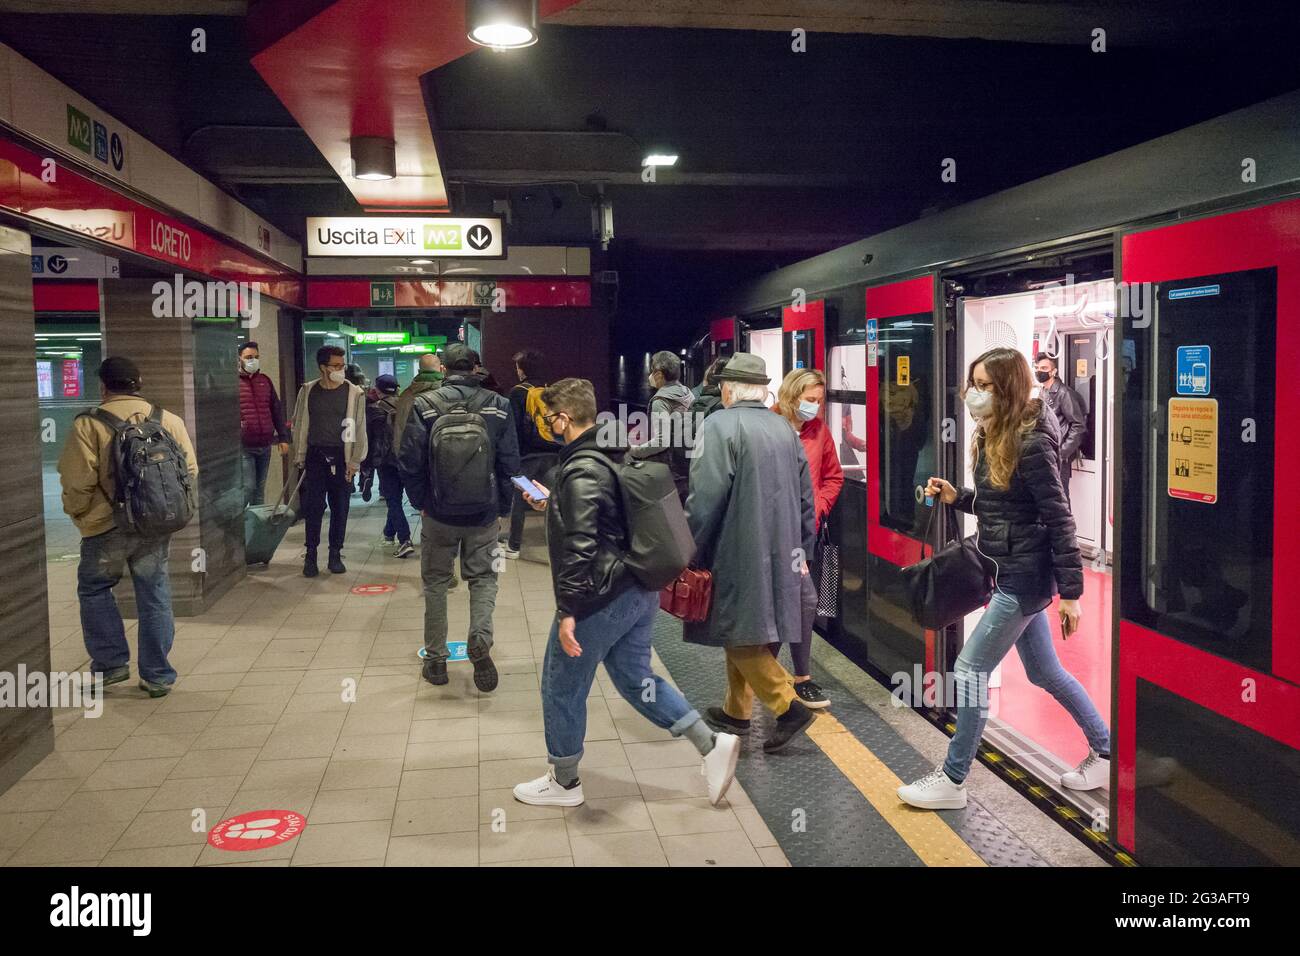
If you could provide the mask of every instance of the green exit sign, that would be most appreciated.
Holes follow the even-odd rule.
[[[354,335],[355,344],[407,344],[410,340],[410,333],[406,331],[383,331],[381,332],[359,332]],[[374,298],[372,293],[372,305]]]
[[[395,284],[391,282],[372,282],[370,288],[370,303],[372,307],[393,307],[395,303]]]
[[[92,125],[88,116],[69,104],[67,104],[68,144],[88,154],[92,152]]]

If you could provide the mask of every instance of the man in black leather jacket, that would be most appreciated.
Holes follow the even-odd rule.
[[[541,681],[545,733],[550,769],[546,775],[513,788],[518,801],[540,806],[577,806],[585,802],[577,769],[583,753],[589,693],[600,662],[624,699],[653,724],[692,741],[702,756],[710,800],[719,803],[733,779],[740,745],[736,735],[714,732],[679,692],[651,670],[651,632],[658,609],[658,593],[644,589],[623,562],[628,531],[616,471],[626,449],[615,444],[595,424],[596,408],[594,388],[588,380],[567,377],[546,389],[542,397],[550,430],[562,444],[552,490],[544,501],[525,498],[534,509],[547,511],[547,538],[557,611],[547,643]]]

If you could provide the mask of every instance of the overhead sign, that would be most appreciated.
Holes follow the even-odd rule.
[[[423,258],[447,257],[462,258],[505,258],[505,250],[502,221],[497,218],[419,217],[311,217],[307,219],[308,256],[403,256]]]
[[[410,331],[381,331],[379,332],[359,332],[354,337],[354,343],[359,344],[407,344],[410,340]]]
[[[1210,394],[1211,346],[1179,346],[1176,350],[1176,394],[1181,395],[1205,396]]]
[[[125,128],[114,126],[105,114],[95,113],[91,115],[71,103],[66,103],[66,145],[84,154],[104,171],[118,178],[125,178],[126,157],[125,142]]]
[[[32,277],[47,279],[83,279],[120,278],[120,262],[115,258],[73,247],[44,248],[32,254]]]
[[[1170,398],[1168,405],[1168,428],[1169,438],[1167,480],[1168,493],[1171,497],[1203,503],[1217,503],[1218,427],[1218,400],[1203,398]]]
[[[370,287],[370,307],[393,307],[395,303],[394,282],[371,282]]]

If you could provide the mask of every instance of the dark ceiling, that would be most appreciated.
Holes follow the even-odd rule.
[[[1186,4],[1219,26],[1163,43],[1155,17],[1168,22],[1170,3],[1153,4],[1150,30],[1110,37],[1108,53],[1091,53],[1087,34],[1071,45],[811,32],[805,53],[792,53],[788,30],[630,28],[611,26],[545,26],[537,46],[510,54],[478,51],[424,76],[425,97],[454,212],[491,212],[494,201],[509,200],[511,242],[591,242],[592,206],[601,194],[613,205],[615,237],[604,265],[621,273],[620,334],[632,352],[649,332],[683,338],[700,320],[712,291],[734,281],[1299,87],[1296,4]],[[307,215],[357,213],[350,194],[251,66],[243,17],[0,13],[0,39],[299,238]],[[651,147],[670,149],[682,158],[652,183],[641,182],[641,157]],[[191,53],[189,32],[198,25],[207,29],[207,53]],[[1042,1],[1024,4],[1027,22],[1060,6]],[[941,182],[940,162],[949,156],[957,161],[957,182]],[[610,16],[597,4],[583,3],[572,16]]]

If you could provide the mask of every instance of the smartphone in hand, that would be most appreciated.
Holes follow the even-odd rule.
[[[525,476],[513,476],[511,479],[512,483],[522,491],[526,493],[535,501],[543,501],[548,498],[548,494],[542,491],[538,486]]]

